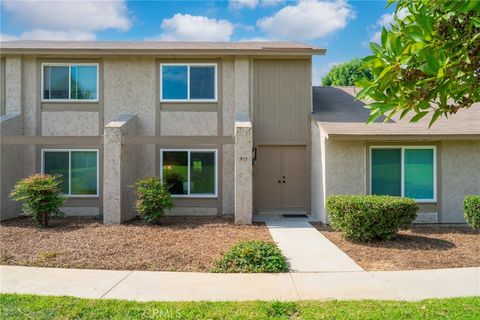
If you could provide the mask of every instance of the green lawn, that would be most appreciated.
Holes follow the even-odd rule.
[[[342,302],[338,301],[280,302],[189,302],[185,303],[165,302],[151,302],[145,303],[114,300],[104,300],[82,299],[67,297],[48,297],[28,295],[18,295],[2,294],[0,298],[0,319],[466,319],[480,319],[480,297],[472,298],[438,299],[426,300],[419,302],[370,301],[350,301]]]

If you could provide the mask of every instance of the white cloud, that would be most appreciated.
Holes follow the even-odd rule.
[[[110,28],[126,31],[131,27],[131,23],[127,15],[127,8],[125,0],[96,1],[92,0],[80,1],[76,0],[56,1],[43,1],[39,0],[21,1],[8,1],[3,1],[3,7],[13,15],[13,20],[33,28],[64,31],[66,30],[89,31],[104,30]]]
[[[231,0],[229,3],[230,7],[234,8],[235,9],[239,9],[246,8],[253,9],[258,5],[259,1],[260,0]]]
[[[396,16],[401,20],[405,18],[408,14],[408,10],[404,8],[401,10],[396,14],[394,13],[386,14],[382,15],[377,21],[375,25],[376,26],[371,26],[375,29],[379,27],[381,28],[385,27],[386,29],[390,29],[392,24],[395,22],[395,16]],[[375,31],[371,36],[369,42],[373,42],[380,43],[381,41],[381,30],[379,31]]]
[[[183,14],[177,13],[171,18],[163,20],[161,26],[163,33],[159,35],[156,39],[168,41],[229,41],[233,33],[234,27],[228,20],[219,20],[202,16],[194,16],[187,14]]]
[[[237,40],[240,42],[264,42],[269,41],[269,39],[260,37],[251,37],[253,38],[248,38]]]
[[[266,34],[275,39],[294,40],[300,39],[305,40],[311,40],[319,38],[323,38],[338,30],[345,28],[349,20],[354,18],[355,14],[349,5],[344,0],[330,1],[308,0],[302,0],[297,4],[284,7],[272,16],[258,20],[257,24]]]
[[[31,31],[21,33],[19,36],[1,35],[0,36],[1,41],[26,40],[58,40],[81,41],[92,41],[96,39],[96,34],[88,32],[70,31],[67,32],[63,31],[52,31],[46,30],[36,29]]]
[[[12,22],[20,25],[25,28],[31,28],[31,30],[14,37],[24,40],[31,39],[54,40],[92,40],[96,39],[95,32],[107,29],[115,29],[123,31],[127,31],[131,26],[131,22],[129,18],[125,0],[112,0],[106,1],[90,0],[80,1],[76,0],[50,1],[37,0],[19,1],[4,0],[2,3],[2,10],[5,10],[11,17]]]
[[[231,8],[238,10],[243,8],[254,9],[258,6],[266,7],[270,6],[274,6],[284,2],[284,0],[230,0],[229,4]]]

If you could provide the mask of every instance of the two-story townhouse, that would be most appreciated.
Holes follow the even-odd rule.
[[[62,210],[69,215],[102,216],[105,223],[120,223],[135,216],[133,183],[140,177],[156,176],[167,182],[175,201],[175,208],[167,213],[173,215],[234,216],[237,223],[251,223],[253,214],[309,214],[312,219],[328,222],[327,197],[334,194],[381,194],[410,197],[416,200],[421,208],[416,222],[439,223],[464,223],[462,203],[466,195],[480,193],[480,107],[478,103],[446,119],[441,119],[430,129],[426,117],[416,123],[394,117],[387,123],[365,124],[369,114],[363,102],[355,99],[355,88],[335,88],[311,87],[312,56],[325,54],[325,50],[302,44],[287,42],[219,43],[153,42],[80,42],[16,41],[1,43],[0,76],[1,105],[0,110],[0,219],[8,219],[21,214],[20,204],[10,201],[8,194],[19,179],[40,172],[63,175],[62,189],[68,198]]]
[[[20,215],[19,205],[8,200],[8,194],[17,180],[37,172],[63,175],[62,189],[68,198],[62,210],[69,215],[93,216],[102,215],[105,223],[120,223],[135,216],[133,183],[140,177],[157,176],[168,182],[175,204],[172,215],[233,216],[238,223],[251,223],[253,213],[285,211],[304,214],[310,212],[310,115],[312,110],[311,60],[313,55],[324,54],[325,50],[297,43],[286,42],[222,43],[152,42],[82,42],[18,41],[1,43],[2,105],[1,137],[2,141],[1,170],[1,218],[5,219]]]

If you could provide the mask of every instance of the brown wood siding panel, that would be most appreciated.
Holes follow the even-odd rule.
[[[256,60],[254,66],[254,113],[253,118],[254,124],[254,138],[255,142],[260,141],[264,142],[284,140],[308,141],[307,129],[309,122],[308,120],[312,103],[309,101],[310,93],[310,81],[309,76],[310,60]]]

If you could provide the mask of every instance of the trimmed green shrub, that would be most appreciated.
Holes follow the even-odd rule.
[[[476,229],[480,229],[480,195],[468,195],[464,200],[464,216],[467,222],[472,228]]]
[[[59,209],[63,204],[65,199],[59,186],[61,183],[60,176],[36,174],[18,181],[11,193],[10,196],[14,201],[24,201],[23,208],[25,214],[31,215],[39,227],[43,228],[48,226],[50,216],[60,216],[63,214]]]
[[[213,272],[236,273],[265,273],[288,272],[288,266],[285,258],[279,248],[274,243],[262,241],[247,241],[235,244],[229,251],[224,254],[222,258],[218,259],[216,263],[216,268]]]
[[[415,200],[407,198],[388,196],[360,195],[339,195],[337,196],[330,196],[327,200],[327,208],[331,225],[334,229],[342,232],[344,238],[354,241],[363,242],[367,242],[379,240],[393,239],[400,228],[406,228],[416,218],[418,207]]]
[[[147,223],[156,223],[164,214],[164,209],[169,209],[173,207],[173,201],[166,185],[161,182],[159,178],[155,177],[150,177],[143,179],[139,179],[135,184],[137,199],[135,204],[136,210]]]

